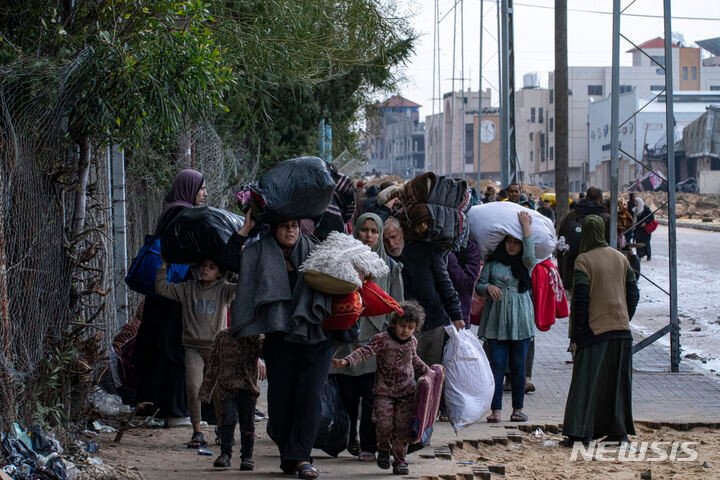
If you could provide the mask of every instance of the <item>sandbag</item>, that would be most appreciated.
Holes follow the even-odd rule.
[[[550,257],[555,249],[556,245],[556,235],[554,225],[552,221],[538,212],[512,202],[493,202],[486,204],[471,207],[468,216],[470,224],[470,236],[479,244],[483,261],[501,243],[505,236],[509,235],[522,240],[522,229],[517,214],[524,211],[530,214],[532,218],[532,234],[535,247],[535,256],[539,261]]]
[[[494,377],[488,360],[478,338],[467,329],[458,331],[452,324],[444,328],[449,337],[444,349],[443,362],[446,376],[445,383],[445,405],[448,416],[456,432],[480,420],[490,408],[494,390]]]
[[[257,183],[251,186],[253,213],[258,221],[265,223],[277,223],[288,220],[318,217],[326,211],[331,201],[335,188],[335,181],[327,164],[321,159],[317,157],[300,157],[281,162],[258,179]]]
[[[349,441],[350,420],[341,400],[338,383],[334,376],[329,376],[324,386],[321,398],[321,417],[319,429],[315,440],[314,447],[322,450],[333,457],[337,457],[342,451],[346,449]]]
[[[227,211],[210,207],[184,208],[170,224],[161,237],[162,255],[169,262],[175,263],[192,264],[200,263],[205,259],[211,259],[218,263],[230,236],[241,228],[245,218]]]

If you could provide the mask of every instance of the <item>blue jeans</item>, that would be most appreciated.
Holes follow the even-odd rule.
[[[513,409],[522,409],[524,402],[526,376],[525,369],[525,364],[530,338],[517,341],[501,341],[493,339],[487,339],[490,353],[489,359],[495,382],[495,389],[491,406],[492,410],[502,410],[503,385],[504,377],[509,356],[510,362],[510,375],[512,390],[512,405]]]

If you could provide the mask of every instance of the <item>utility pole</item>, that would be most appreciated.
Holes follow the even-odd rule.
[[[568,173],[569,164],[568,131],[568,63],[567,40],[567,0],[555,0],[555,64],[554,81],[555,121],[555,179],[556,201],[556,218],[561,219],[565,217],[569,210],[569,196]]]

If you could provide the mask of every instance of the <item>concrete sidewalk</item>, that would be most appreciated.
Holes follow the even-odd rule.
[[[482,420],[456,434],[449,423],[436,423],[431,446],[409,456],[411,478],[426,480],[469,478],[499,478],[485,469],[490,466],[475,462],[471,466],[453,458],[452,449],[462,445],[480,446],[493,444],[510,454],[523,440],[528,443],[528,436],[517,429],[540,426],[548,433],[556,433],[562,420],[572,369],[567,348],[567,321],[557,323],[549,332],[538,334],[533,379],[538,391],[525,397],[525,410],[530,420],[527,425],[508,422],[491,425]],[[669,350],[655,343],[637,354],[634,359],[633,400],[635,420],[661,424],[676,423],[681,430],[696,424],[720,424],[720,379],[695,371],[686,363],[681,364],[681,373],[669,373]],[[212,463],[220,448],[211,446],[213,457],[202,457],[184,447],[183,442],[189,438],[189,429],[158,430],[148,430],[129,435],[123,441],[123,448],[132,453],[130,464],[136,464],[146,479],[166,480],[170,478],[181,480],[196,478],[231,479],[246,478],[298,478],[280,473],[277,449],[265,432],[266,422],[258,422],[256,433],[255,458],[257,466],[255,472],[238,472],[239,459],[233,458],[233,468],[226,470],[213,469]],[[381,470],[373,463],[360,462],[345,451],[335,459],[319,451],[314,451],[316,466],[321,470],[321,480],[391,477],[391,470]],[[504,398],[503,418],[508,419],[511,412],[509,391]],[[266,412],[265,393],[259,399],[259,408]],[[127,460],[128,454],[120,451],[115,454]],[[205,435],[209,439],[214,438],[209,427]],[[511,460],[507,467],[513,469]]]

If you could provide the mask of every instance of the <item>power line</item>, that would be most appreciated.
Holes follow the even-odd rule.
[[[720,21],[720,17],[701,17],[679,16],[673,16],[672,20],[697,20]],[[568,8],[567,11],[572,12],[606,15],[613,15],[613,13],[611,12],[596,10],[580,9]],[[642,14],[630,13],[623,13],[623,16],[632,17],[664,19],[663,15]],[[531,4],[515,2],[514,5],[541,9],[554,10],[554,6]],[[490,0],[481,0],[484,1],[492,1]]]

